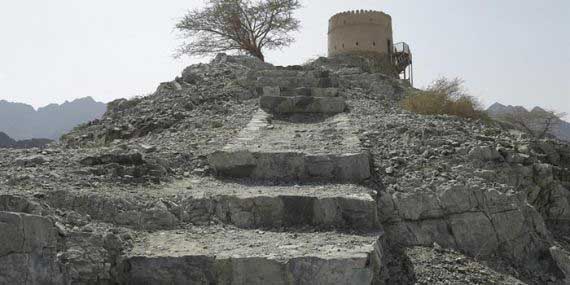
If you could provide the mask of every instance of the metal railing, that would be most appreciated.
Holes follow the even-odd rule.
[[[404,42],[400,42],[393,45],[393,52],[396,53],[402,53],[409,54],[411,58],[411,52],[410,48],[408,44]]]
[[[393,54],[393,60],[395,65],[399,72],[403,75],[403,79],[409,81],[413,87],[413,67],[412,54],[409,45],[403,42],[393,44],[392,56]]]

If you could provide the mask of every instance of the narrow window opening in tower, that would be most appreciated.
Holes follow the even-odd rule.
[[[343,42],[342,46],[344,49],[345,46]]]
[[[387,50],[389,54],[391,54],[393,49],[392,43],[391,40],[388,39],[387,42],[387,48],[388,48]]]
[[[358,44],[360,43],[356,42],[356,46],[360,45]]]
[[[373,46],[376,46],[376,42],[373,42]]]

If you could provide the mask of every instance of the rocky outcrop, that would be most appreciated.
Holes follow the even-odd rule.
[[[474,256],[483,258],[496,255],[502,255],[531,268],[540,268],[544,261],[540,258],[545,254],[545,250],[553,241],[539,214],[531,206],[519,201],[515,194],[503,193],[495,189],[486,189],[479,185],[470,185],[451,184],[441,185],[440,193],[384,193],[379,200],[379,210],[381,222],[386,226],[387,233],[395,240],[407,245],[420,245],[427,246],[436,243],[447,248],[454,248]]]
[[[0,211],[0,250],[0,284],[62,284],[64,279],[57,262],[58,244],[58,235],[52,221],[48,218],[35,215]]]
[[[21,166],[26,167],[42,165],[48,161],[45,156],[41,155],[32,155],[34,156],[23,157],[17,158],[14,162],[17,166]]]
[[[520,266],[520,272],[548,272],[555,262],[548,251],[554,241],[544,221],[548,219],[548,210],[558,212],[566,207],[566,199],[559,199],[563,193],[561,181],[553,177],[553,165],[545,161],[546,155],[542,155],[531,146],[529,141],[502,131],[451,117],[429,117],[406,113],[392,108],[355,100],[349,103],[352,107],[353,119],[363,124],[366,130],[360,137],[364,144],[370,146],[375,172],[381,176],[385,191],[379,191],[379,216],[389,238],[405,245],[431,246],[435,243],[445,248],[452,248],[480,258],[504,258]],[[381,118],[376,115],[378,108],[385,110]],[[551,154],[552,159],[557,160],[557,155]]]
[[[158,183],[162,180],[168,179],[167,174],[169,170],[164,162],[158,159],[149,159],[144,157],[143,154],[137,151],[124,152],[124,151],[115,150],[108,152],[84,157],[78,162],[82,165],[89,167],[86,171],[98,176],[105,176],[124,177],[131,178],[131,180],[146,180]]]

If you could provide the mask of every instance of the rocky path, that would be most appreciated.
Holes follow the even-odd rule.
[[[347,116],[343,114],[339,114],[332,117],[310,116],[304,115],[296,117],[296,115],[275,118],[261,109],[254,117],[251,122],[240,134],[234,143],[229,144],[222,150],[211,155],[209,160],[214,169],[224,175],[236,177],[249,177],[259,179],[291,179],[295,180],[320,179],[333,180],[343,182],[350,181],[357,182],[370,177],[369,160],[367,153],[360,148],[358,139],[350,130],[350,123]]]
[[[200,229],[192,227],[140,235],[125,260],[129,266],[124,276],[126,283],[136,283],[151,279],[153,284],[182,284],[191,279],[193,283],[242,284],[371,284],[379,281],[382,261],[381,229],[377,221],[375,192],[354,184],[333,184],[338,183],[359,182],[370,177],[369,156],[360,146],[359,140],[353,132],[347,115],[345,102],[334,88],[312,87],[301,87],[288,90],[276,87],[263,88],[264,95],[260,99],[260,109],[235,139],[221,150],[210,155],[209,161],[221,180],[200,181],[182,206],[194,215],[198,212],[207,213],[208,219],[236,226],[213,226]],[[351,231],[358,234],[346,234],[338,230]],[[242,178],[227,182],[227,178]],[[203,211],[196,211],[201,206]]]

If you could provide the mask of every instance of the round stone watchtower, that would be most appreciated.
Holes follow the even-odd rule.
[[[335,15],[329,20],[328,43],[328,56],[350,53],[357,53],[361,52],[366,53],[391,54],[393,49],[392,20],[389,15],[379,11],[363,10],[357,10],[340,13]]]

